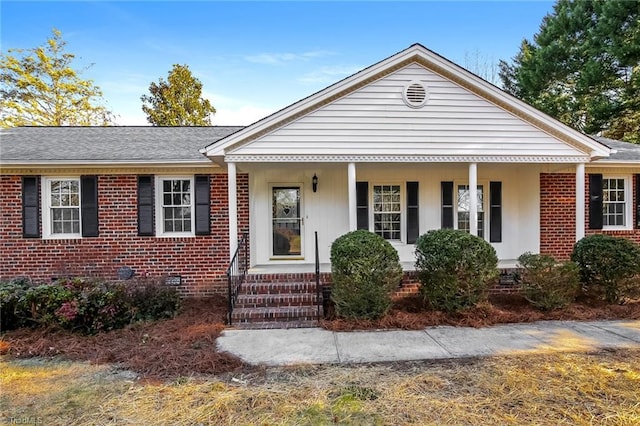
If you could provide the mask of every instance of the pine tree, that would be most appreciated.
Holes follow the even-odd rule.
[[[640,101],[640,0],[621,1],[617,0],[597,1],[559,0],[555,5],[552,13],[546,16],[532,42],[526,39],[522,42],[520,50],[510,63],[500,61],[500,77],[505,90],[567,124],[589,134],[602,133],[607,136],[630,141],[640,140],[640,125],[637,120]]]

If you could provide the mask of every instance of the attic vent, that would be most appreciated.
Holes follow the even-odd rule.
[[[415,108],[423,107],[426,103],[428,96],[427,88],[423,83],[419,82],[412,82],[406,86],[403,92],[403,98],[405,103],[409,106]]]

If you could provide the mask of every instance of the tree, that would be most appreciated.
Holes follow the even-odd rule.
[[[63,39],[60,31],[53,29],[52,34],[45,45],[31,49],[10,49],[5,53],[0,54],[0,127],[26,126],[107,125],[112,122],[113,114],[104,106],[100,104],[103,92],[90,80],[80,79],[79,74],[84,70],[78,71],[71,66],[76,55],[65,52],[66,43]]]
[[[465,51],[464,56],[463,67],[490,83],[496,85],[500,82],[498,73],[499,69],[494,57],[493,56],[489,56],[477,49],[473,51]]]
[[[193,76],[187,65],[174,64],[166,82],[161,77],[158,83],[152,82],[149,88],[150,95],[140,96],[143,103],[142,109],[147,115],[148,122],[156,126],[211,126],[211,114],[215,113],[215,108],[210,104],[209,100],[201,98],[202,84],[198,79]]]
[[[615,0],[598,1],[558,0],[551,14],[546,15],[533,41],[523,40],[520,50],[510,63],[500,60],[500,79],[505,90],[565,123],[589,134],[601,133],[606,136],[629,141],[640,141],[640,124],[638,110],[640,103],[640,0],[627,1]]]

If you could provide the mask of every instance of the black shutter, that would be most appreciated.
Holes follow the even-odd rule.
[[[143,236],[151,236],[155,235],[154,228],[154,198],[153,175],[140,175],[138,178],[138,198],[137,202],[138,212],[138,235]]]
[[[452,229],[454,226],[454,220],[453,189],[454,183],[450,181],[442,181],[441,184],[441,189],[442,209],[441,228],[446,229]]]
[[[211,235],[210,216],[210,179],[209,175],[195,175],[195,235]]]
[[[38,187],[39,177],[35,176],[22,177],[22,208],[23,230],[23,238],[40,238],[39,210],[39,189]]]
[[[603,208],[602,185],[602,174],[589,174],[589,229],[603,229]]]
[[[635,210],[636,214],[635,223],[635,227],[636,229],[640,229],[640,174],[636,174],[635,177]]]
[[[419,207],[418,182],[407,182],[406,186],[407,188],[407,243],[412,244],[416,241],[419,235]]]
[[[357,215],[357,229],[363,229],[368,230],[369,228],[368,195],[368,182],[356,182],[356,193]]]
[[[99,234],[98,211],[98,180],[97,176],[81,176],[80,180],[81,200],[81,233],[83,237],[97,237]]]
[[[489,242],[502,242],[502,182],[490,182],[490,238]]]

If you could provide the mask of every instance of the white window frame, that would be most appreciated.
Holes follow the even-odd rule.
[[[156,176],[155,181],[155,212],[156,236],[161,237],[190,237],[195,236],[195,202],[194,177],[193,175],[185,176],[170,176]],[[186,180],[190,181],[190,198],[191,202],[190,206],[191,212],[191,231],[187,232],[179,232],[169,231],[165,232],[164,227],[164,210],[163,201],[164,199],[163,182],[167,180]]]
[[[376,233],[374,220],[375,216],[374,189],[377,186],[399,186],[400,194],[400,239],[384,239],[393,244],[402,244],[406,243],[406,221],[407,211],[405,199],[406,195],[406,182],[387,181],[385,182],[370,182],[370,187],[368,196],[369,198],[369,231],[375,233]]]
[[[603,195],[602,199],[603,205],[603,230],[629,230],[633,229],[633,206],[632,181],[630,175],[617,175],[613,174],[611,175],[602,175],[603,182],[602,187]],[[624,217],[625,224],[621,226],[619,225],[604,225],[604,209],[606,204],[604,200],[604,180],[615,180],[620,179],[624,181],[624,210],[625,208]]]
[[[42,189],[41,198],[43,239],[75,239],[82,238],[82,215],[81,184],[79,176],[47,176],[42,178]],[[51,183],[56,181],[76,181],[78,184],[78,210],[79,232],[75,233],[53,233],[52,219],[51,192]]]
[[[482,207],[484,215],[483,226],[482,231],[483,239],[488,241],[489,210],[488,208],[489,190],[489,182],[479,181],[477,184],[477,188],[483,187],[483,200]],[[454,194],[454,229],[458,230],[458,215],[459,211],[458,206],[458,186],[469,186],[468,181],[455,181],[453,190]]]

